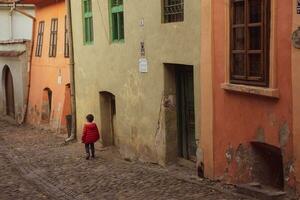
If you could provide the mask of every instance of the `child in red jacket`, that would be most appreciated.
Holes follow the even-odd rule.
[[[95,117],[91,114],[90,114],[86,116],[87,123],[84,125],[82,139],[82,143],[84,143],[85,144],[86,156],[87,161],[90,157],[90,150],[91,152],[91,157],[94,158],[95,158],[95,151],[94,144],[98,139],[99,141],[100,135],[97,126],[94,122],[93,124],[94,118]]]

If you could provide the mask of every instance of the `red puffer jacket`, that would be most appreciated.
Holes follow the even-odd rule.
[[[99,141],[100,136],[97,126],[95,123],[87,123],[84,125],[82,139],[82,143],[88,144],[93,143],[95,143],[98,139]]]

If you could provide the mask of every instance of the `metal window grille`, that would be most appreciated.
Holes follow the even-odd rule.
[[[184,21],[184,0],[164,0],[164,21],[165,23],[176,22]]]
[[[58,19],[52,19],[51,22],[50,38],[49,53],[49,57],[56,57],[57,43],[57,39],[58,23]]]
[[[40,21],[42,22],[39,22],[39,25],[37,39],[36,50],[35,54],[37,57],[41,57],[42,53],[43,38],[44,28],[45,25],[44,21]]]

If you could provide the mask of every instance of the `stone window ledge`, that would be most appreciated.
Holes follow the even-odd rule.
[[[271,98],[275,98],[279,99],[279,91],[278,89],[270,88],[255,87],[255,86],[242,85],[227,83],[223,83],[222,85],[221,83],[221,88],[227,91],[233,91],[243,93],[252,94],[256,95],[269,97]]]

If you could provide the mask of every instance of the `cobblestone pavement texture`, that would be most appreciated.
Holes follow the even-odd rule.
[[[247,200],[252,198],[236,194],[233,187],[210,181],[201,179],[195,176],[188,170],[184,167],[178,165],[165,168],[151,164],[144,164],[137,162],[129,162],[121,159],[113,148],[104,151],[100,149],[96,149],[96,159],[90,160],[85,160],[84,155],[83,145],[79,143],[74,143],[67,145],[63,145],[63,137],[45,130],[35,129],[28,126],[17,126],[0,119],[0,199],[6,200],[15,199],[49,199],[54,200],[67,199],[71,200],[100,199],[121,199],[119,200],[128,199],[133,200],[137,199],[150,200],[154,199],[171,200],[186,200],[195,199],[218,200],[228,200],[239,199]]]

